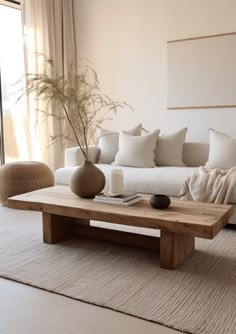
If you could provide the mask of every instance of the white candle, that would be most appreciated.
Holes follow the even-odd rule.
[[[111,170],[109,184],[109,193],[113,194],[111,195],[122,194],[123,192],[123,174],[122,170],[118,169],[113,169],[115,170]]]

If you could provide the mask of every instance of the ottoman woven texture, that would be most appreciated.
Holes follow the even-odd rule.
[[[16,162],[8,163],[0,167],[0,203],[6,205],[9,197],[28,192],[44,188],[50,187],[54,185],[54,177],[52,172],[49,167],[45,164],[41,162],[33,161],[22,161]]]

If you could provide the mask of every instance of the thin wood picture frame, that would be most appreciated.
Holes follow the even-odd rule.
[[[183,109],[236,108],[236,32],[231,32],[219,34],[186,38],[187,39],[172,40],[167,42],[167,58],[168,96],[167,109],[172,110]]]

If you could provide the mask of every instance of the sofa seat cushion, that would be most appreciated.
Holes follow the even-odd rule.
[[[123,170],[124,186],[124,190],[128,192],[154,193],[158,193],[173,196],[178,196],[182,185],[186,178],[192,174],[198,168],[174,167],[166,167],[144,168],[140,168],[126,167],[120,166],[119,165],[119,169]],[[77,167],[68,167],[59,169],[55,172],[55,176],[56,184],[69,184],[69,180],[72,174]],[[108,164],[96,164],[97,167],[102,170],[107,179],[111,170],[118,168],[117,166],[113,166]]]
[[[137,168],[120,166],[119,169],[123,170],[124,187],[124,191],[130,192],[134,192],[152,194],[156,193],[161,194],[172,196],[179,196],[181,188],[185,180],[194,172],[198,170],[198,167],[166,167],[144,168]],[[68,185],[71,176],[74,171],[77,167],[67,167],[56,170],[55,175],[55,183],[58,184]],[[97,167],[104,172],[106,178],[108,178],[111,170],[118,168],[117,166],[113,166],[109,164],[96,164]],[[236,188],[234,188],[230,198],[230,203],[236,203]]]
[[[124,172],[124,187],[126,191],[131,192],[145,193],[154,194],[163,194],[171,196],[179,196],[182,185],[187,177],[191,175],[197,168],[175,167],[156,167],[154,168],[127,168]]]

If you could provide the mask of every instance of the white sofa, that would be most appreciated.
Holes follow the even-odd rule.
[[[108,176],[112,168],[118,168],[123,170],[124,182],[124,191],[131,192],[135,192],[153,194],[155,193],[160,194],[164,194],[175,197],[179,195],[182,186],[187,177],[189,176],[201,166],[205,164],[208,159],[209,148],[209,144],[204,142],[192,143],[184,142],[183,159],[187,167],[163,167],[145,168],[123,167],[114,166],[111,164],[97,164],[100,149],[96,146],[89,146],[89,160],[96,164],[96,166],[104,172],[105,176]],[[55,171],[55,183],[59,185],[68,185],[71,176],[76,167],[80,165],[83,160],[83,157],[79,148],[78,147],[74,147],[65,150],[65,167]],[[236,187],[231,195],[230,200],[234,207],[234,216],[231,218],[230,223],[236,223]]]

